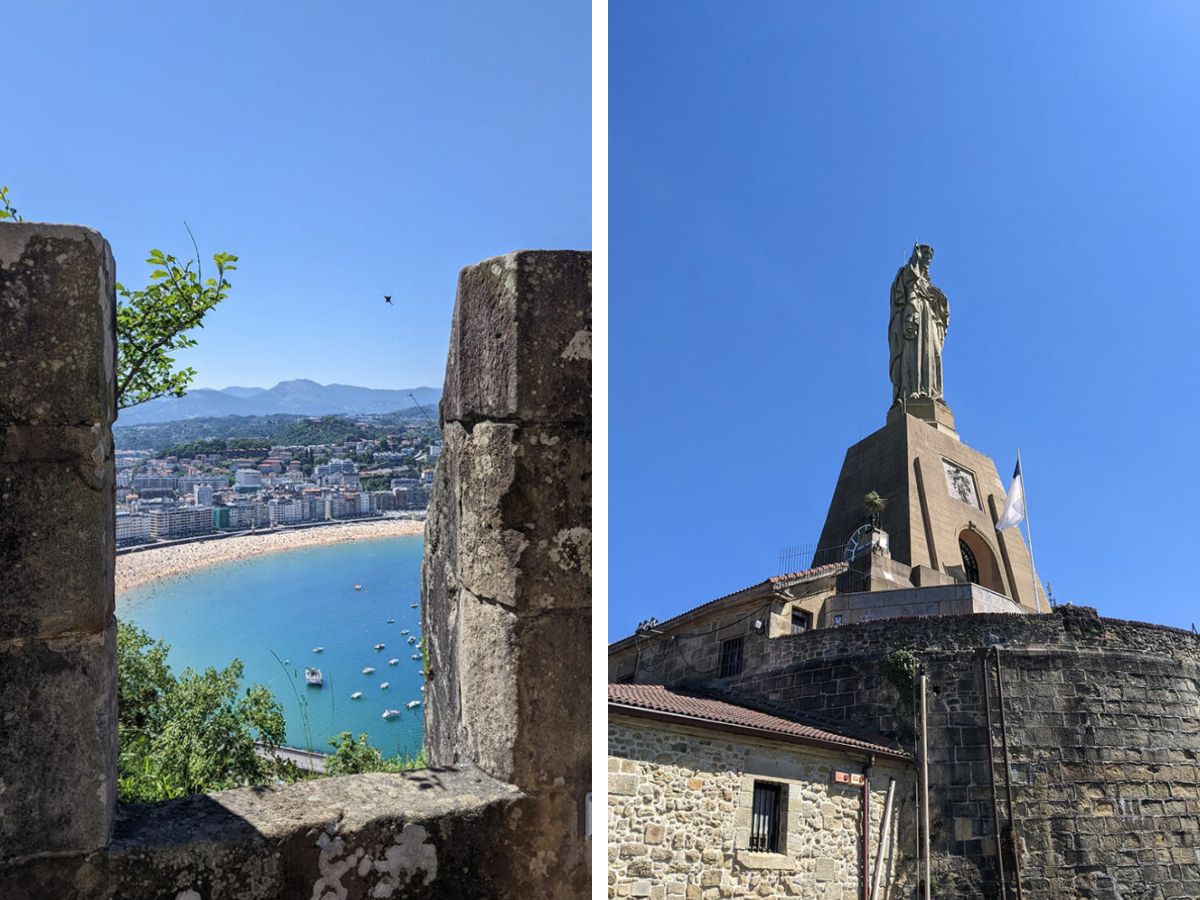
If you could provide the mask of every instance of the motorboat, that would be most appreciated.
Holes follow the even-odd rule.
[[[400,634],[405,635],[406,635],[410,634],[410,630],[406,628],[405,629],[401,629]]]
[[[418,603],[415,603],[415,602],[411,604],[410,607],[411,608],[415,609],[418,608]]]
[[[399,660],[398,658],[393,658],[388,660],[388,665],[390,666],[394,666],[398,664]]]
[[[392,624],[395,622],[395,618],[389,618],[386,620],[386,624]]]
[[[421,700],[412,700],[405,704],[407,709],[412,709],[417,707],[421,704]]]
[[[415,660],[419,660],[422,659],[422,654],[418,653],[411,655],[411,659]]]
[[[350,699],[355,700],[361,699],[363,695],[363,691],[355,691],[350,695]]]
[[[382,714],[382,718],[386,720],[394,718],[400,715],[400,710],[396,709],[385,709]]]
[[[369,675],[375,672],[375,668],[370,666],[362,668],[362,674]]]
[[[384,682],[380,683],[380,688],[381,690],[385,690],[389,688],[389,682]]]
[[[363,588],[361,584],[355,584],[354,586],[354,590],[357,591],[362,591]]]
[[[322,646],[317,646],[312,648],[312,651],[315,655],[323,652],[325,648]]]
[[[409,636],[407,640],[408,644],[415,644],[417,639],[416,636]]]
[[[374,645],[374,650],[378,652],[385,648],[385,643],[378,643]]]
[[[305,680],[307,685],[319,687],[323,686],[323,677],[320,668],[308,667],[305,670]]]

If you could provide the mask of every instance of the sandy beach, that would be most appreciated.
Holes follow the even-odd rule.
[[[419,535],[424,531],[424,521],[392,519],[350,522],[292,531],[251,534],[172,546],[158,547],[116,556],[116,593],[118,597],[125,592],[152,582],[186,575],[198,569],[264,554],[329,544],[388,537]]]

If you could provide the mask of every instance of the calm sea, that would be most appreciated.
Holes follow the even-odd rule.
[[[420,610],[411,606],[419,600],[419,572],[424,539],[414,536],[366,540],[276,553],[197,571],[189,576],[133,590],[118,598],[116,614],[169,644],[172,669],[222,667],[235,657],[245,663],[245,684],[265,683],[284,705],[288,744],[327,752],[329,738],[340,732],[364,733],[387,755],[414,754],[422,744],[423,703],[421,661],[410,658],[419,651],[401,631],[420,638]],[[305,687],[304,668],[317,665],[324,675],[324,688]],[[401,716],[385,721],[380,717],[385,708],[400,709]],[[404,703],[419,699],[422,705],[409,711]],[[367,665],[376,668],[372,675],[361,674]],[[350,698],[357,690],[364,694],[358,701]],[[378,642],[386,645],[382,652],[372,649]],[[282,667],[271,652],[288,663]]]

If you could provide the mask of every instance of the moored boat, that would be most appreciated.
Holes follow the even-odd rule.
[[[389,666],[393,666],[398,664],[399,660],[398,658],[393,658],[388,660],[388,664]]]
[[[389,688],[389,682],[385,682],[380,683],[380,689],[385,690]]]
[[[381,643],[376,643],[374,646],[374,650],[378,652],[385,648],[385,644]]]
[[[400,715],[400,710],[396,709],[385,709],[382,715],[382,719],[391,719],[396,717]]]
[[[355,700],[361,699],[363,695],[363,691],[355,691],[350,695],[350,699]]]
[[[305,670],[305,681],[308,686],[315,686],[319,687],[323,686],[323,678],[320,668],[308,667]]]
[[[362,674],[367,675],[371,674],[375,672],[375,668],[370,666],[362,668]]]
[[[421,704],[421,700],[410,700],[406,705],[407,708],[411,709],[415,708]]]
[[[325,648],[322,646],[317,646],[312,648],[312,652],[316,654],[323,652]]]

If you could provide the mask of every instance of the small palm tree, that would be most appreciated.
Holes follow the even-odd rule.
[[[869,517],[872,526],[877,526],[880,518],[888,502],[886,498],[881,497],[877,492],[871,491],[864,496],[863,503],[865,509]]]

